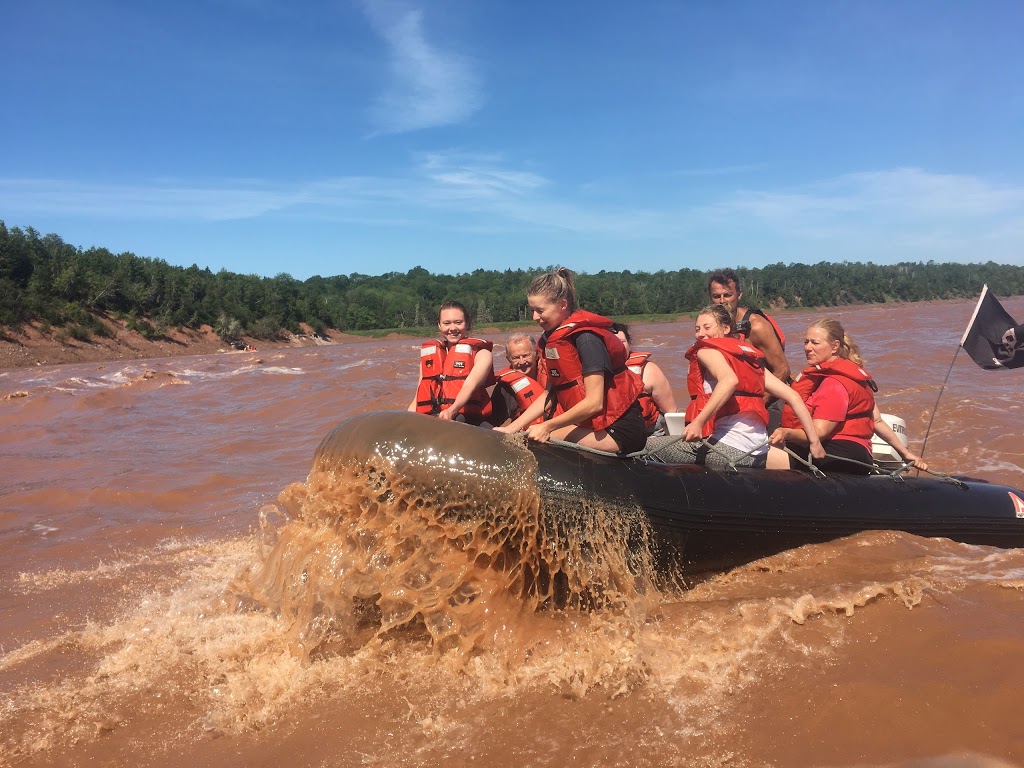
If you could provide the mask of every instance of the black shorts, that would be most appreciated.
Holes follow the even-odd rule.
[[[646,446],[647,430],[639,402],[635,401],[624,414],[605,430],[619,446],[619,452],[627,454],[642,450]]]

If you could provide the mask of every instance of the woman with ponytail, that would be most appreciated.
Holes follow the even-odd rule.
[[[796,378],[792,386],[803,398],[814,419],[815,429],[830,457],[814,463],[822,469],[857,474],[869,474],[871,461],[871,437],[874,432],[890,444],[907,464],[926,470],[929,466],[920,457],[907,449],[899,438],[882,418],[873,395],[878,387],[864,369],[864,361],[857,346],[837,319],[824,318],[809,326],[803,343],[808,366]],[[784,408],[782,426],[771,435],[772,446],[781,446],[787,443],[805,444],[808,433],[796,423],[790,410]],[[791,468],[790,455],[774,447],[768,457],[768,468]],[[856,464],[842,459],[853,459]]]
[[[807,329],[804,341],[804,348],[807,365],[793,383],[793,388],[800,394],[812,416],[816,436],[822,441],[828,457],[815,463],[820,469],[863,475],[868,474],[872,463],[871,442],[877,412],[874,395],[878,387],[863,367],[863,361],[858,348],[837,319],[825,318],[811,324]],[[771,435],[772,446],[807,445],[808,433],[797,421],[792,410],[788,407],[783,409],[782,426]],[[768,468],[790,468],[790,456],[777,448],[771,451],[768,460]]]
[[[573,273],[564,267],[536,277],[530,284],[527,299],[533,318],[544,332],[538,345],[538,381],[547,394],[532,404],[512,423],[499,429],[505,432],[525,431],[529,439],[542,443],[554,438],[609,452],[630,453],[642,449],[646,441],[646,428],[637,398],[643,390],[642,379],[626,367],[627,355],[624,346],[611,330],[612,320],[578,308]]]
[[[804,425],[810,428],[813,423],[798,394],[766,369],[764,353],[737,335],[732,316],[725,305],[706,306],[698,314],[695,325],[695,342],[685,354],[690,363],[687,379],[687,389],[691,399],[685,415],[686,422],[681,441],[653,437],[648,445],[659,459],[668,463],[683,463],[764,467],[769,449],[767,435],[768,414],[764,405],[765,392],[790,405]],[[808,441],[811,454],[815,457],[824,457],[824,451],[816,438]]]

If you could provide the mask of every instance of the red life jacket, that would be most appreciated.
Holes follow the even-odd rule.
[[[742,413],[752,414],[766,427],[768,422],[768,415],[763,402],[764,388],[764,354],[751,345],[738,339],[726,337],[704,339],[696,342],[684,355],[691,362],[687,378],[687,387],[691,400],[686,410],[685,422],[693,421],[710,399],[710,393],[705,390],[705,372],[696,355],[701,349],[715,349],[722,353],[726,361],[738,377],[737,388],[702,428],[702,437],[709,437],[714,432],[714,422],[721,417]]]
[[[639,397],[639,401],[644,419],[649,428],[655,425],[661,413],[645,386]],[[644,369],[651,355],[645,352],[631,352],[626,362],[626,366],[633,372],[642,378]]]
[[[420,355],[421,369],[420,381],[416,396],[416,411],[434,416],[454,402],[473,366],[477,351],[493,349],[492,342],[474,338],[462,338],[449,349],[443,341],[435,340],[423,342]],[[492,371],[482,385],[476,389],[461,411],[468,423],[478,425],[490,415],[491,405],[486,388],[496,382]]]
[[[521,414],[534,402],[546,395],[544,388],[534,379],[518,370],[509,367],[495,373],[497,385],[505,387],[512,393],[517,405],[517,411],[510,415],[513,420]],[[532,423],[543,421],[542,415]]]
[[[831,361],[804,369],[791,386],[805,402],[826,377],[831,377],[842,385],[849,395],[849,404],[846,418],[828,438],[851,437],[869,441],[874,431],[874,418],[873,414],[875,402],[873,392],[877,391],[877,386],[865,370],[848,359],[836,358]],[[792,409],[787,404],[783,409],[781,425],[787,428],[803,429]]]
[[[611,360],[612,376],[605,376],[604,410],[582,424],[598,431],[605,429],[622,416],[638,397],[644,386],[640,378],[626,367],[625,347],[610,329],[612,320],[580,309],[571,314],[561,326],[542,337],[538,345],[539,356],[538,381],[553,393],[559,407],[565,412],[584,399],[585,391],[581,361],[572,337],[587,330],[598,335],[605,345]]]

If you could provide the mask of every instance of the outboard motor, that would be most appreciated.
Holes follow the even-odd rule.
[[[883,467],[889,469],[894,469],[902,466],[903,461],[895,449],[877,435],[872,435],[872,458]],[[881,416],[884,422],[888,424],[900,439],[904,447],[908,447],[908,435],[905,421],[901,418],[890,414],[882,413]]]

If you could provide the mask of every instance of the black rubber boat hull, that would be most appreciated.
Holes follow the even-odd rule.
[[[673,466],[620,459],[558,446],[533,444],[531,448],[539,463],[537,484],[544,498],[581,496],[639,506],[647,515],[659,557],[686,574],[723,570],[806,544],[822,543],[869,530],[895,530],[925,537],[940,537],[969,544],[1011,548],[1024,547],[1024,493],[1010,487],[969,480],[958,485],[936,478],[833,475],[821,479],[804,472],[755,469],[721,470],[695,466]]]
[[[582,509],[610,509],[612,526],[619,514],[631,548],[637,549],[632,523],[638,516],[648,524],[647,539],[661,564],[685,575],[724,570],[795,547],[825,542],[869,530],[896,530],[926,537],[941,537],[968,544],[1011,548],[1024,547],[1024,491],[977,481],[954,483],[934,478],[834,475],[821,479],[804,472],[757,469],[726,470],[696,466],[673,466],[618,458],[559,445],[530,443],[528,451],[500,433],[407,412],[379,411],[352,417],[323,438],[313,465],[329,472],[347,465],[376,476],[382,471],[403,478],[403,487],[421,488],[423,499],[502,530],[513,510],[539,505],[545,530],[552,538],[583,536],[569,523]]]

